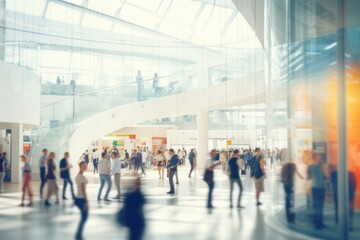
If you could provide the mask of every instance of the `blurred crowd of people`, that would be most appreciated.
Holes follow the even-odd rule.
[[[145,147],[138,147],[129,152],[123,148],[120,152],[115,146],[111,150],[106,148],[101,151],[97,148],[89,149],[84,152],[78,162],[79,170],[73,182],[70,172],[71,166],[69,152],[65,152],[59,164],[60,177],[63,181],[62,196],[63,201],[69,200],[66,195],[68,186],[70,187],[71,198],[79,210],[81,216],[76,235],[76,239],[83,239],[83,230],[89,215],[89,201],[86,187],[88,182],[85,172],[89,172],[88,166],[93,166],[92,173],[99,175],[100,183],[97,201],[111,202],[110,196],[113,181],[116,187],[116,194],[112,199],[124,201],[124,207],[119,211],[117,219],[120,224],[129,228],[129,239],[141,239],[143,235],[145,224],[142,208],[146,201],[140,189],[141,184],[140,177],[145,176],[148,169],[158,170],[159,180],[165,180],[165,172],[169,182],[169,190],[167,194],[176,194],[175,184],[179,184],[178,168],[189,164],[189,178],[196,173],[198,154],[194,148],[188,152],[185,148],[177,149],[156,149],[152,151]],[[265,190],[264,185],[268,170],[275,176],[278,172],[283,185],[285,194],[285,206],[286,218],[289,223],[294,223],[296,218],[296,211],[294,207],[295,195],[295,176],[304,181],[307,199],[307,206],[311,211],[312,221],[316,229],[324,228],[323,213],[327,192],[331,192],[335,211],[335,221],[338,222],[338,183],[337,168],[335,164],[328,164],[322,160],[321,154],[308,150],[303,152],[302,158],[297,162],[304,166],[301,172],[293,158],[289,158],[286,149],[247,149],[211,150],[205,163],[205,169],[202,176],[209,189],[206,205],[208,209],[213,209],[213,191],[215,187],[214,170],[219,166],[223,174],[227,175],[229,179],[229,207],[234,208],[233,200],[234,184],[238,189],[236,208],[241,209],[245,207],[240,203],[244,189],[241,177],[253,179],[255,189],[255,206],[261,206],[260,195]],[[39,160],[40,174],[40,184],[39,195],[45,207],[50,207],[60,203],[59,188],[57,184],[56,163],[56,153],[43,149],[43,154]],[[27,195],[29,201],[26,206],[33,206],[33,192],[30,185],[31,177],[31,168],[26,155],[22,155],[21,159],[23,163],[23,192],[20,206],[24,207]],[[349,213],[351,220],[354,214],[354,207],[355,193],[357,180],[354,172],[349,171]],[[134,184],[131,191],[122,195],[121,188],[121,174],[122,168],[135,177]],[[0,159],[0,176],[2,179],[6,168],[6,152]],[[51,202],[51,196],[55,196],[55,202]],[[44,195],[44,188],[47,184],[47,191]],[[103,190],[106,184],[107,188],[103,196]],[[75,194],[75,184],[77,191]]]

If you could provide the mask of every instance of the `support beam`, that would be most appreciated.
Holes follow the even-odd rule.
[[[22,181],[21,167],[20,158],[19,158],[23,153],[23,124],[13,123],[11,129],[11,153],[10,157],[11,165],[11,182],[16,183],[18,183]]]
[[[197,123],[197,138],[196,142],[197,158],[197,166],[201,173],[204,168],[205,168],[206,164],[206,160],[208,157],[208,151],[209,153],[208,144],[208,123],[209,125],[208,116],[208,112],[209,111],[205,110],[204,111],[198,112],[196,117]]]
[[[338,202],[339,224],[339,233],[338,238],[344,240],[349,239],[349,207],[348,209],[349,201],[349,194],[348,167],[347,163],[348,159],[347,150],[347,117],[346,94],[346,86],[345,63],[345,48],[344,50],[345,42],[345,12],[346,0],[337,0],[337,28],[338,26],[337,35],[337,74],[338,72],[337,81],[337,96],[338,102],[337,106],[338,124],[338,167],[337,171],[338,179]]]

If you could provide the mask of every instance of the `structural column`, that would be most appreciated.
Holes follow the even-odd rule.
[[[347,136],[347,116],[346,93],[346,83],[345,60],[345,1],[343,0],[337,0],[337,16],[338,20],[337,41],[337,71],[338,75],[337,82],[337,90],[338,104],[337,108],[338,120],[338,181],[338,201],[339,223],[339,239],[345,240],[349,239],[348,233],[349,229],[349,190],[348,169],[347,160],[348,162],[347,145],[348,141]]]
[[[197,140],[196,144],[197,156],[197,168],[201,170],[205,168],[207,157],[208,159],[208,151],[209,153],[208,144],[208,111],[206,110],[197,113]]]
[[[22,179],[21,168],[20,154],[21,156],[23,153],[23,124],[21,124],[13,123],[11,129],[11,160],[11,182],[15,183],[19,183]]]

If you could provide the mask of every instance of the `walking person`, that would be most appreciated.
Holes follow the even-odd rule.
[[[101,193],[106,182],[108,187],[107,189],[106,192],[104,199],[104,201],[112,201],[108,199],[111,189],[112,185],[111,178],[111,163],[109,159],[107,158],[107,154],[104,152],[103,151],[101,160],[99,162],[99,171],[101,184],[100,187],[98,194],[98,201],[101,201]]]
[[[129,169],[131,169],[131,165],[130,156],[126,149],[125,150],[125,162],[129,165]]]
[[[6,170],[6,165],[4,156],[6,156],[6,152],[4,152],[2,156],[0,158],[0,194],[2,191],[2,185],[4,181]]]
[[[166,193],[169,194],[173,194],[175,193],[175,189],[173,179],[174,175],[176,174],[178,162],[179,160],[178,156],[175,154],[173,149],[170,149],[169,151],[170,161],[167,167],[169,179],[170,189],[170,191]]]
[[[259,206],[263,204],[259,201],[261,192],[265,191],[264,190],[264,179],[266,176],[264,166],[264,162],[261,149],[259,148],[255,148],[255,154],[251,161],[251,176],[254,180],[256,191],[256,206]]]
[[[99,158],[98,154],[99,154],[97,149],[93,149],[93,157],[92,155],[93,159],[93,165],[94,171],[93,169],[94,174],[98,174],[98,164]]]
[[[69,168],[70,170],[73,166],[69,163],[69,152],[65,152],[64,154],[64,158],[62,160],[61,158],[59,169],[60,167],[60,178],[62,178],[64,183],[63,186],[62,198],[63,200],[67,200],[66,195],[66,189],[68,184],[70,184],[71,194],[72,199],[76,198],[75,197],[75,195],[73,187],[73,183],[70,177],[70,173]]]
[[[240,157],[240,154],[238,149],[237,149],[233,151],[233,155],[232,158],[229,159],[228,163],[228,167],[230,174],[229,173],[230,187],[230,208],[233,208],[233,203],[232,198],[234,183],[236,183],[237,184],[239,188],[239,192],[237,204],[237,208],[244,208],[244,207],[240,205],[243,189],[243,188],[239,173],[239,168],[238,161]]]
[[[206,168],[204,176],[204,180],[207,184],[209,188],[208,196],[207,201],[207,208],[211,209],[215,207],[212,204],[212,193],[215,186],[214,181],[214,171],[213,171],[216,166],[221,165],[221,162],[219,161],[215,162],[216,150],[214,149],[210,151],[210,157],[207,162],[208,167]]]
[[[295,213],[293,212],[294,200],[294,180],[295,172],[302,180],[303,178],[297,169],[295,163],[294,164],[292,159],[290,162],[285,164],[282,168],[281,173],[281,182],[282,182],[284,186],[285,196],[285,206],[287,221],[292,224],[295,220]]]
[[[22,196],[22,200],[20,206],[23,207],[24,205],[25,197],[27,192],[29,199],[29,204],[26,206],[30,206],[29,207],[33,205],[32,198],[33,195],[32,192],[30,184],[31,178],[31,169],[30,165],[28,161],[28,157],[26,155],[22,155],[21,158],[22,162],[24,163],[23,172],[23,177]]]
[[[140,165],[142,173],[140,174],[146,176],[145,171],[146,164],[147,158],[147,153],[145,149],[146,148],[144,148],[141,153],[141,165]]]
[[[43,149],[42,153],[44,154],[39,159],[40,177],[40,182],[41,180],[40,189],[40,197],[42,200],[43,196],[43,190],[46,183],[46,162],[48,158],[48,151],[47,149]]]
[[[117,215],[117,221],[122,225],[129,228],[129,232],[128,239],[131,240],[142,240],[145,227],[145,221],[143,207],[146,202],[145,198],[141,191],[141,183],[140,178],[136,178],[133,189],[128,193],[126,195],[124,201],[124,205]]]
[[[75,237],[76,240],[83,240],[83,229],[88,217],[89,211],[89,206],[88,202],[86,186],[88,182],[85,176],[84,177],[84,173],[87,169],[87,165],[86,162],[80,162],[79,165],[79,172],[75,179],[75,182],[77,186],[77,195],[75,199],[75,204],[79,209],[81,214],[81,218],[78,227]]]
[[[159,179],[164,179],[164,167],[166,163],[166,159],[164,155],[160,149],[159,149],[157,153],[156,158],[157,166],[159,175]]]
[[[312,188],[311,190],[312,194],[313,206],[313,222],[316,229],[320,229],[326,227],[323,223],[323,210],[324,206],[326,189],[327,181],[329,178],[329,173],[326,165],[322,163],[320,154],[314,152],[312,156],[313,158],[313,162],[308,168],[308,180],[310,180],[312,184]]]
[[[142,164],[142,156],[141,149],[138,147],[137,151],[136,149],[135,162],[135,166],[134,173],[136,173],[137,175],[139,168],[141,168]]]
[[[117,190],[117,195],[113,198],[116,199],[120,199],[121,193],[120,183],[121,173],[121,159],[120,161],[119,156],[114,150],[112,153],[113,165],[111,171],[111,175],[114,176],[114,180]]]
[[[52,194],[55,194],[56,198],[56,200],[55,204],[59,204],[59,200],[58,187],[56,180],[55,169],[56,169],[55,162],[54,160],[56,156],[54,152],[50,152],[49,157],[47,160],[47,166],[46,179],[48,187],[47,197],[46,197],[44,205],[48,207],[52,205],[49,202],[49,200]]]
[[[191,150],[188,157],[191,169],[190,167],[190,171],[188,177],[191,178],[191,173],[192,173],[194,169],[194,165],[195,157],[194,149],[191,149]]]

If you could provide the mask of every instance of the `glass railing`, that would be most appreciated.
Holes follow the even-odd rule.
[[[140,101],[144,101],[155,98],[188,92],[209,85],[221,84],[221,82],[198,79],[204,76],[209,76],[210,68],[206,68],[198,71],[181,73],[168,76],[159,76],[158,84],[155,84],[153,79],[144,79],[139,83],[135,81],[121,84],[121,85],[110,87],[98,87],[86,92],[78,93],[76,83],[74,82],[71,89],[72,95],[66,97],[59,101],[50,104],[42,108],[40,114],[40,126],[32,131],[33,146],[35,146],[32,153],[33,159],[37,159],[37,154],[41,153],[41,149],[45,147],[57,152],[59,154],[67,149],[68,141],[80,122],[98,114],[115,108]],[[258,63],[260,63],[261,54],[257,54],[253,56],[244,57],[242,61],[248,63],[259,57]],[[234,67],[227,69],[226,75],[235,76],[239,70]],[[246,74],[251,74],[262,69],[261,64],[257,64],[259,65],[248,70]],[[233,62],[229,63],[233,66],[237,66],[239,62]],[[198,84],[205,81],[208,84]],[[221,68],[220,65],[215,67]]]
[[[37,43],[32,42],[28,41],[29,42],[10,42],[0,43],[0,48],[4,48],[4,61],[7,62],[30,69],[30,70],[35,72],[38,73],[40,64],[40,54],[41,46]]]

